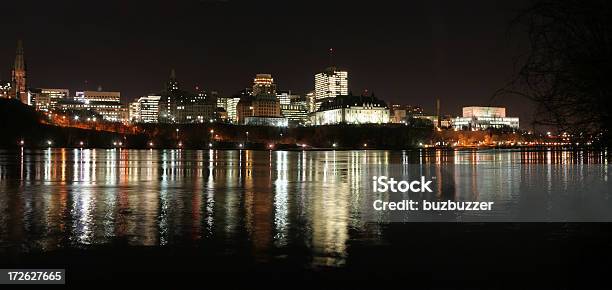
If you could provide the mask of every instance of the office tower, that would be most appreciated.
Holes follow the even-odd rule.
[[[254,96],[263,95],[268,95],[275,96],[276,94],[276,86],[272,77],[270,74],[257,74],[254,79],[253,88],[253,94]]]
[[[348,95],[348,71],[340,70],[333,66],[329,67],[322,72],[315,75],[315,111],[319,108],[321,103],[324,99],[333,98],[340,95]]]

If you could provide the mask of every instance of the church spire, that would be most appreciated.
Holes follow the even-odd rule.
[[[23,44],[21,40],[18,40],[17,44],[16,55],[12,73],[12,85],[13,97],[20,100],[25,104],[29,104],[26,82],[26,68],[25,64],[24,55]]]
[[[172,68],[170,72],[170,77],[166,87],[167,91],[175,91],[179,89],[177,80],[176,79],[176,74],[174,68]]]
[[[25,70],[23,44],[21,40],[18,40],[17,44],[16,55],[14,66],[14,70]]]

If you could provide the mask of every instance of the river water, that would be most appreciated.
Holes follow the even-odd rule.
[[[256,265],[281,265],[296,269],[361,269],[365,260],[378,261],[366,252],[377,250],[388,255],[377,262],[393,260],[389,248],[400,248],[405,243],[417,247],[424,244],[440,245],[422,236],[435,231],[436,240],[472,232],[487,241],[489,231],[500,232],[516,229],[516,225],[453,225],[464,221],[551,222],[610,221],[612,214],[609,166],[605,151],[552,151],[491,150],[469,151],[379,151],[373,150],[331,151],[166,150],[71,149],[0,151],[0,256],[5,257],[4,267],[27,266],[32,259],[36,263],[81,265],[74,256],[92,255],[93,259],[102,259],[108,249],[128,255],[143,250],[156,253],[188,247],[185,255],[228,257]],[[492,211],[468,213],[434,214],[422,216],[403,216],[398,220],[378,214],[371,206],[376,199],[391,200],[382,194],[373,194],[370,187],[371,177],[382,175],[410,179],[421,174],[435,180],[433,194],[410,196],[416,200],[491,201],[496,203]],[[580,227],[572,230],[564,226],[554,226],[536,239],[563,241],[582,231]],[[412,221],[451,221],[446,224],[411,224]],[[539,231],[524,225],[531,234]],[[69,258],[51,257],[55,253]]]

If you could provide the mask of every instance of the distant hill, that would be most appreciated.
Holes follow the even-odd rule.
[[[26,105],[15,99],[0,99],[0,148],[14,148],[20,146],[20,141],[23,140],[27,148],[42,148],[48,146],[48,141],[52,141],[53,147],[79,147],[82,141],[84,147],[95,147],[102,148],[111,147],[113,142],[115,141],[137,147],[144,147],[147,142],[147,137],[143,135],[124,136],[123,134],[75,128],[62,127],[46,124],[42,122],[44,116],[35,110],[30,106]]]
[[[26,105],[15,99],[0,99],[0,133],[3,138],[0,138],[0,146],[5,147],[12,147],[23,138],[27,136],[38,135],[43,128],[41,121],[42,116],[31,107]]]

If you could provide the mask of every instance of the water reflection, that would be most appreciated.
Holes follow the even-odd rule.
[[[311,265],[340,266],[346,262],[352,230],[364,232],[375,239],[382,239],[376,225],[367,227],[363,215],[375,197],[367,187],[371,175],[408,176],[413,174],[414,164],[435,165],[418,167],[418,174],[437,176],[435,198],[455,200],[488,200],[522,202],[554,211],[556,199],[520,195],[535,186],[545,185],[547,194],[573,191],[592,179],[607,182],[609,177],[607,152],[525,151],[270,151],[217,151],[89,149],[51,149],[36,151],[22,149],[18,152],[0,151],[0,246],[20,251],[42,250],[110,243],[119,238],[132,245],[163,246],[179,243],[213,241],[231,250],[247,245],[253,257],[265,261],[282,255],[287,247],[304,247],[311,254]]]

